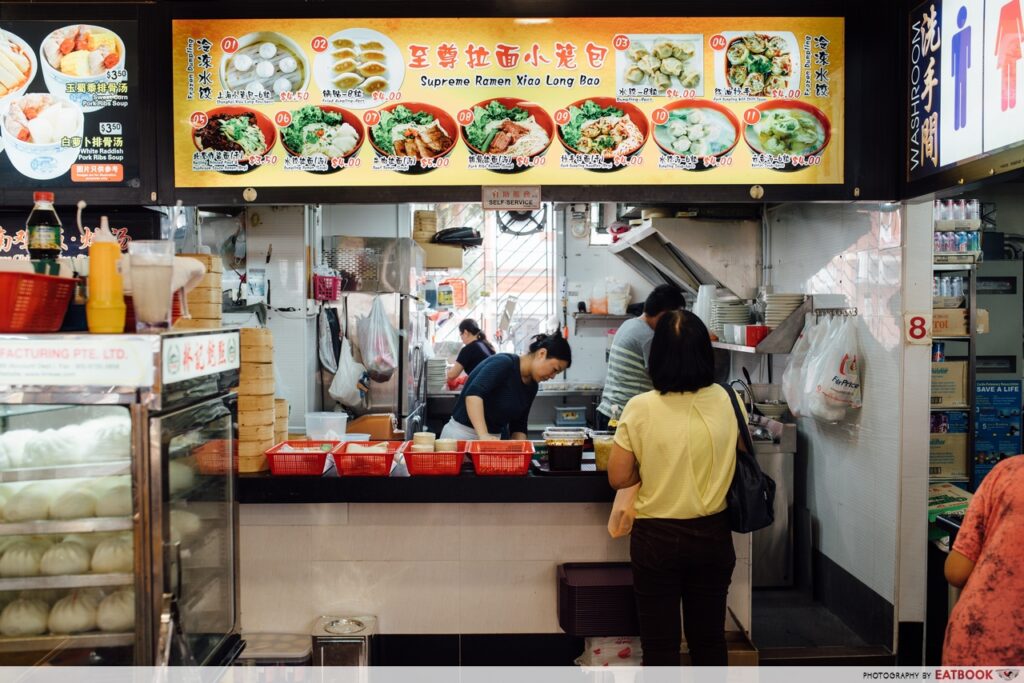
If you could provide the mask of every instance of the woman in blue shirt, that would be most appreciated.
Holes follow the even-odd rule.
[[[533,338],[528,353],[522,356],[506,353],[497,354],[483,361],[470,375],[458,399],[451,419],[442,430],[441,438],[464,440],[495,440],[500,438],[527,439],[527,419],[540,382],[551,379],[571,366],[571,348],[559,332],[553,335],[538,335]]]

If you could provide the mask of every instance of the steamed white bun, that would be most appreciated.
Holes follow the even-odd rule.
[[[97,517],[117,517],[128,516],[132,514],[132,493],[130,484],[118,484],[107,490],[98,500],[96,506],[95,513]]]
[[[100,630],[110,632],[121,632],[130,630],[134,627],[135,607],[135,595],[133,589],[127,588],[115,592],[103,599],[98,608],[97,615],[97,624]]]
[[[42,483],[36,483],[24,487],[8,499],[4,507],[4,519],[9,522],[15,522],[47,519],[51,497],[50,489]]]
[[[90,563],[90,554],[84,547],[74,542],[66,541],[53,546],[45,552],[41,559],[39,567],[41,574],[49,576],[85,574],[89,571]]]
[[[133,543],[131,535],[108,539],[99,544],[93,554],[91,566],[94,573],[125,573],[133,571],[134,563]]]
[[[78,591],[74,591],[55,603],[50,612],[48,620],[49,629],[52,633],[63,634],[79,633],[96,629],[97,607],[97,602],[93,594]]]
[[[201,520],[196,514],[183,510],[172,510],[171,513],[170,525],[172,542],[181,542],[189,539],[199,533],[201,529]]]
[[[32,543],[26,541],[10,546],[0,559],[0,577],[15,577],[38,576],[40,568],[40,561],[45,551]]]
[[[32,599],[18,599],[7,605],[0,614],[0,633],[9,637],[41,635],[46,632],[49,607],[44,601]]]
[[[50,505],[49,513],[50,519],[80,519],[95,516],[97,501],[96,496],[87,490],[79,489],[71,489],[57,496]]]
[[[37,431],[29,429],[23,429],[10,431],[0,434],[0,452],[8,461],[10,467],[15,468],[23,467],[25,445],[36,436]]]
[[[194,485],[195,477],[194,470],[188,465],[179,461],[171,461],[168,466],[170,493],[173,495],[189,489]]]

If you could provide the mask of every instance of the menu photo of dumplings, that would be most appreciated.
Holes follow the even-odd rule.
[[[368,108],[381,103],[397,99],[405,74],[405,65],[399,48],[392,40],[380,32],[364,28],[353,28],[337,32],[329,37],[327,49],[316,57],[314,67],[317,85],[325,103],[346,105],[356,109]]]
[[[704,93],[704,74],[703,35],[697,34],[678,35],[628,35],[628,46],[616,50],[616,79],[617,93],[620,98],[637,97],[662,97],[673,94],[677,97],[702,97]]]

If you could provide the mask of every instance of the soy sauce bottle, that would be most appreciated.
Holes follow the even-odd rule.
[[[53,205],[54,199],[54,194],[50,192],[35,192],[33,198],[35,203],[26,224],[28,249],[31,260],[56,260],[62,252],[62,232],[61,223]]]

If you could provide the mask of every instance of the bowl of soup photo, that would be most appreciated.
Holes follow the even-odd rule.
[[[663,107],[669,116],[665,122],[654,126],[654,140],[664,156],[696,157],[696,170],[706,170],[715,166],[704,163],[709,157],[722,158],[731,155],[739,141],[740,121],[733,112],[721,104],[707,100],[690,99],[676,101]]]
[[[746,125],[743,139],[755,154],[804,158],[820,156],[828,144],[831,136],[831,125],[828,118],[820,109],[804,102],[791,100],[773,100],[759,104],[755,107],[760,113],[760,118],[756,123]],[[796,170],[807,167],[807,164],[795,165],[790,159],[783,170]]]

